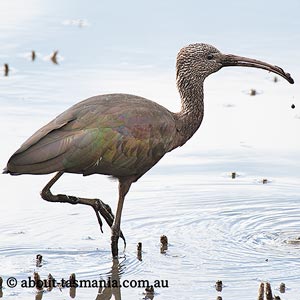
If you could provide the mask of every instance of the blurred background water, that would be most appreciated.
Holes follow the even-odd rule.
[[[153,299],[214,299],[219,295],[226,299],[255,299],[260,281],[270,281],[276,289],[284,281],[288,289],[281,299],[298,299],[300,278],[300,244],[296,241],[300,236],[300,143],[299,139],[300,119],[299,79],[300,43],[300,2],[292,0],[287,4],[281,1],[186,1],[178,3],[171,1],[73,1],[1,0],[0,5],[0,65],[9,64],[9,76],[0,73],[0,128],[1,138],[0,163],[4,168],[9,157],[32,133],[71,105],[85,98],[98,94],[120,92],[136,94],[156,101],[173,111],[180,110],[180,102],[175,83],[175,58],[179,49],[188,43],[203,42],[212,44],[222,51],[260,59],[280,66],[292,74],[296,84],[290,85],[281,78],[275,84],[273,75],[261,70],[238,68],[226,68],[208,78],[205,83],[205,117],[200,129],[185,146],[172,152],[133,186],[126,200],[123,214],[122,227],[129,245],[118,266],[113,265],[110,256],[110,231],[107,226],[100,236],[96,218],[90,208],[48,203],[40,199],[39,192],[52,175],[42,176],[0,176],[1,194],[0,239],[0,274],[5,280],[11,275],[20,280],[25,279],[37,270],[44,279],[49,272],[57,279],[66,278],[74,271],[79,279],[107,278],[108,274],[126,279],[168,280],[169,288],[157,289]],[[101,198],[115,209],[117,196],[117,184],[102,176],[84,177],[66,174],[54,187],[54,192]],[[35,289],[9,288],[4,284],[3,299],[36,299]],[[111,299],[141,299],[145,297],[142,288],[122,288]],[[76,299],[109,299],[110,296],[97,295],[98,289],[77,289]],[[43,299],[70,299],[69,291],[56,289],[42,295]],[[163,233],[169,237],[170,245],[165,255],[159,252],[159,238]],[[136,259],[136,244],[143,242],[143,261]],[[38,252],[44,256],[43,267],[35,267],[35,256]],[[221,293],[215,291],[215,280],[222,280],[225,286]],[[58,49],[58,65],[52,63],[49,58]],[[36,52],[36,61],[31,61],[31,50]],[[257,95],[249,96],[250,89],[256,89]],[[237,172],[237,179],[231,179],[231,172]],[[268,179],[268,184],[262,184],[262,179]]]

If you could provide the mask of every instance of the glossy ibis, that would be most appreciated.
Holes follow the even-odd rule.
[[[176,72],[177,85],[181,100],[181,112],[174,113],[157,103],[138,96],[126,94],[109,94],[92,97],[76,104],[61,114],[30,137],[10,158],[4,172],[14,175],[25,174],[48,174],[54,172],[58,172],[44,188],[41,193],[42,198],[49,201],[93,206],[102,231],[101,215],[111,228],[111,246],[113,258],[118,256],[118,240],[120,236],[125,240],[120,228],[122,210],[124,199],[130,188],[131,184],[135,182],[157,163],[165,154],[185,144],[193,135],[199,127],[202,121],[204,112],[203,95],[203,83],[206,77],[224,67],[235,66],[261,68],[281,76],[293,84],[293,79],[279,67],[257,60],[229,54],[223,54],[213,46],[201,43],[186,46],[180,50],[177,57]],[[118,179],[119,183],[119,198],[115,218],[112,213],[110,207],[98,199],[89,199],[59,194],[54,196],[50,190],[53,185],[65,172],[85,175],[98,174],[108,175]]]

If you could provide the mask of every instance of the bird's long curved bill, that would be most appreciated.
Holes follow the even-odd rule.
[[[254,59],[249,58],[230,54],[227,55],[224,55],[222,62],[223,66],[234,66],[251,67],[263,69],[267,70],[267,71],[275,73],[281,76],[285,79],[290,83],[293,85],[294,81],[290,74],[285,72],[283,69],[277,66],[269,64],[265,62]]]

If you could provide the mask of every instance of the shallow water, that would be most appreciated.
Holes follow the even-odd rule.
[[[0,176],[1,193],[0,242],[0,275],[4,280],[3,299],[71,299],[68,288],[37,294],[33,288],[21,288],[20,283],[37,270],[43,279],[50,273],[59,281],[75,272],[79,280],[105,280],[109,277],[122,283],[129,279],[133,285],[140,280],[162,280],[168,287],[155,288],[154,299],[214,299],[219,295],[226,299],[255,299],[260,281],[270,281],[275,292],[283,299],[298,299],[300,278],[300,184],[300,143],[298,138],[300,126],[299,73],[299,2],[291,1],[288,7],[275,2],[264,4],[253,0],[251,4],[228,1],[217,9],[212,3],[201,6],[194,1],[188,1],[175,7],[171,1],[157,2],[143,5],[136,1],[125,5],[120,2],[117,6],[90,0],[88,8],[82,1],[60,3],[56,1],[27,1],[27,7],[20,10],[20,1],[14,0],[8,3],[0,2],[0,65],[8,62],[11,70],[8,77],[0,76],[0,132],[2,137],[0,163],[4,167],[9,157],[27,137],[66,108],[80,100],[96,94],[122,92],[137,94],[154,100],[175,111],[180,107],[174,79],[175,54],[180,47],[191,42],[210,42],[223,51],[266,60],[279,65],[292,74],[296,82],[293,87],[281,79],[275,84],[272,75],[263,71],[237,68],[222,70],[208,79],[205,84],[205,117],[200,129],[185,146],[169,154],[137,183],[133,185],[125,203],[121,227],[127,239],[127,249],[117,262],[112,262],[110,255],[110,231],[106,225],[101,236],[93,211],[85,207],[46,203],[40,199],[39,192],[52,176]],[[53,188],[54,192],[101,198],[115,210],[118,184],[102,176],[83,177],[65,174]],[[144,287],[132,287],[117,289],[77,288],[75,299],[144,299]],[[168,235],[169,247],[165,254],[161,254],[159,239],[162,234]],[[11,275],[18,280],[18,287],[8,288],[6,281]],[[49,55],[59,49],[58,66],[50,62]],[[139,241],[143,243],[142,261],[137,259],[136,246]],[[42,267],[36,267],[35,256],[39,253],[44,256]],[[216,292],[214,285],[217,280],[223,280],[223,292]],[[278,288],[282,281],[288,286],[285,294],[280,294]],[[30,61],[30,52],[34,49],[37,55],[36,61]],[[250,97],[249,92],[253,87],[259,92],[257,96]],[[231,172],[237,172],[237,179],[231,179]]]

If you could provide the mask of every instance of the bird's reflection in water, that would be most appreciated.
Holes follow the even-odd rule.
[[[39,291],[36,293],[35,300],[41,300],[43,296],[43,291]]]
[[[121,285],[120,279],[125,270],[126,266],[124,262],[126,259],[120,262],[118,259],[113,259],[112,264],[111,270],[105,274],[105,280],[103,277],[99,280],[100,284],[95,300],[122,300],[121,293],[121,289],[122,283]],[[149,289],[146,288],[144,294],[144,300],[154,300],[154,291],[151,285]],[[42,300],[44,292],[51,292],[54,286],[48,287],[47,291],[45,289],[37,291],[35,295],[35,300]],[[74,284],[71,283],[69,290],[69,295],[71,299],[75,299],[78,287]],[[50,273],[47,279],[54,279]],[[74,275],[74,282],[75,280],[75,274],[71,274],[70,279],[70,283],[73,275]],[[58,286],[62,292],[61,286]],[[0,299],[2,296],[0,294]]]
[[[113,262],[111,270],[109,274],[108,273],[107,285],[104,287],[100,287],[98,291],[98,296],[97,294],[96,300],[111,300],[113,295],[115,300],[121,300],[120,278],[120,274],[122,274],[122,270],[123,268],[122,264],[120,264],[118,259],[113,259]]]
[[[108,300],[112,299],[117,300],[121,300],[121,293],[120,276],[124,271],[124,266],[121,261],[121,264],[118,259],[113,259],[113,261],[111,269],[106,275],[106,282],[103,281],[102,287],[100,286],[96,297],[95,300]],[[77,288],[73,286],[72,285],[69,289],[69,294],[71,299],[77,298],[76,297],[76,292]],[[35,300],[42,300],[44,292],[44,290],[40,291],[37,291],[35,295]],[[51,288],[52,289],[48,289],[48,293],[49,292],[53,289]],[[0,292],[0,297],[1,299],[2,295]],[[0,290],[1,293],[3,291],[1,290]],[[145,298],[148,299],[150,298]]]

